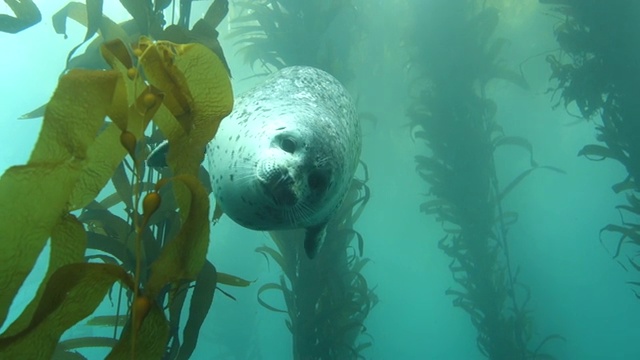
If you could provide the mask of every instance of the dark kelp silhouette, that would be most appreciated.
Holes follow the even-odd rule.
[[[414,6],[415,24],[411,31],[414,37],[408,43],[412,67],[416,72],[410,89],[414,98],[408,112],[414,127],[413,135],[427,144],[429,154],[416,156],[418,174],[429,184],[429,199],[420,206],[421,211],[436,218],[447,234],[437,244],[451,259],[450,269],[457,286],[445,292],[454,297],[453,304],[467,312],[477,332],[477,347],[483,355],[493,360],[533,359],[554,359],[551,355],[541,352],[543,345],[549,340],[562,338],[556,335],[545,337],[536,348],[532,348],[532,316],[527,307],[530,296],[527,286],[518,281],[518,271],[510,261],[507,234],[508,227],[517,221],[517,213],[502,210],[502,201],[519,183],[535,170],[544,168],[558,172],[562,171],[552,167],[539,166],[533,159],[531,144],[524,138],[506,135],[494,119],[498,105],[485,95],[485,86],[491,79],[501,78],[523,87],[527,87],[521,75],[509,70],[499,62],[499,53],[508,40],[492,38],[499,20],[498,10],[475,0],[437,0]],[[500,186],[496,174],[494,153],[504,146],[517,146],[530,154],[530,166],[504,187]]]
[[[640,33],[640,23],[637,16],[640,12],[640,3],[631,1],[623,2],[612,2],[557,0],[547,0],[539,2],[554,5],[553,10],[562,16],[554,30],[562,54],[546,56],[552,71],[551,79],[554,83],[550,91],[561,94],[556,107],[561,103],[566,107],[575,103],[583,118],[596,122],[598,144],[588,144],[577,153],[592,160],[612,159],[624,166],[628,175],[624,180],[612,186],[614,192],[627,194],[627,203],[616,207],[621,217],[621,224],[609,224],[600,230],[601,242],[605,232],[617,235],[613,257],[626,269],[629,264],[636,272],[640,271],[640,261],[636,247],[640,245],[640,224],[638,220],[640,213],[640,104],[640,49],[636,41]],[[631,281],[636,297],[640,298],[640,281]],[[628,251],[623,251],[624,245],[632,245]]]
[[[34,299],[0,337],[0,358],[85,358],[76,350],[85,347],[106,346],[112,349],[107,358],[187,359],[195,347],[199,329],[208,311],[217,285],[247,286],[249,282],[220,272],[205,258],[209,239],[209,206],[206,179],[200,166],[206,145],[214,135],[220,122],[231,110],[233,100],[227,67],[216,37],[215,27],[226,14],[226,1],[215,1],[205,16],[191,29],[162,28],[162,8],[145,1],[121,0],[133,17],[133,24],[116,24],[102,15],[102,1],[87,0],[87,4],[71,3],[54,16],[53,22],[57,32],[64,33],[64,21],[69,17],[88,27],[84,42],[98,34],[83,54],[73,57],[77,46],[69,56],[66,70],[47,106],[25,117],[44,115],[42,130],[27,165],[10,167],[0,179],[1,218],[0,324],[6,320],[9,306],[48,240],[51,247],[49,267]],[[88,325],[114,325],[114,338],[94,337],[58,341],[63,332],[91,314],[111,290],[114,283],[119,283],[116,315],[95,317]],[[145,167],[148,145],[166,139],[172,144],[167,157],[168,168],[161,173]],[[180,337],[180,314],[189,288],[193,289],[188,319]],[[98,200],[99,195],[110,179],[116,192]],[[78,69],[86,64],[100,64],[100,56],[107,70]],[[155,41],[141,35],[152,36],[170,41]]]
[[[286,66],[303,65],[318,67],[332,74],[342,81],[350,80],[353,75],[347,63],[351,45],[350,41],[357,30],[356,22],[346,21],[339,22],[339,38],[332,36],[332,26],[336,26],[339,15],[352,14],[355,19],[356,10],[351,0],[323,1],[273,0],[260,0],[258,1],[240,1],[236,3],[243,11],[233,21],[236,25],[229,36],[237,38],[235,45],[240,47],[238,51],[253,68],[257,62],[262,66],[262,71],[270,72],[274,69],[280,69]]]
[[[0,14],[0,31],[14,34],[22,31],[40,22],[41,20],[41,14],[37,6],[34,4],[32,0],[4,0],[6,2],[15,14],[16,17],[4,14]]]
[[[286,325],[293,335],[293,359],[350,359],[363,358],[361,351],[372,345],[372,341],[361,341],[359,337],[366,334],[365,319],[377,302],[377,298],[360,271],[369,259],[362,258],[364,239],[352,228],[366,205],[370,194],[365,180],[355,180],[345,203],[327,229],[326,241],[315,259],[310,262],[304,253],[300,232],[273,232],[271,236],[276,247],[264,246],[256,250],[276,263],[285,272],[279,283],[263,284],[259,290],[258,300],[266,309],[287,314]],[[232,34],[249,64],[260,63],[264,72],[269,72],[286,66],[297,65],[315,66],[331,73],[343,82],[350,73],[346,66],[348,53],[326,53],[335,46],[337,40],[348,41],[353,24],[344,24],[340,27],[343,40],[326,37],[328,29],[340,12],[352,10],[351,1],[324,2],[320,1],[265,0],[238,2],[245,10],[235,19],[231,19],[234,26]],[[282,293],[287,309],[280,309],[264,301],[262,295],[270,290]],[[351,243],[357,240],[357,252]]]
[[[288,318],[285,322],[293,338],[293,351],[295,359],[349,359],[364,358],[361,351],[372,345],[371,341],[360,341],[359,337],[367,331],[364,322],[370,311],[377,304],[377,298],[360,271],[370,260],[362,257],[364,241],[361,235],[355,231],[353,227],[363,210],[370,196],[366,181],[355,179],[346,201],[327,228],[327,240],[314,260],[309,260],[306,255],[300,238],[305,234],[301,231],[284,231],[272,232],[271,237],[277,247],[263,246],[255,250],[275,262],[284,271],[279,283],[269,283],[262,285],[258,291],[258,300],[266,309],[287,314]],[[278,309],[262,299],[263,293],[274,290],[280,292],[285,300],[286,309]]]

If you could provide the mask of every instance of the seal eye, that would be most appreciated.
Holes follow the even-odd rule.
[[[314,191],[323,191],[327,189],[328,183],[328,178],[325,174],[318,170],[315,170],[308,174],[308,180],[307,178],[309,188]]]
[[[296,146],[296,144],[294,140],[290,138],[283,138],[280,144],[281,149],[286,152],[289,153],[293,154],[295,150]]]

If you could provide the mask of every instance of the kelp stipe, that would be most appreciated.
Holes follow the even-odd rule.
[[[152,41],[136,34],[151,34],[175,39],[175,34],[196,37],[204,34],[217,35],[214,28],[226,14],[226,1],[215,1],[203,19],[193,29],[171,32],[154,25],[163,15],[148,2],[121,1],[139,26],[120,26],[102,15],[102,1],[88,0],[86,5],[72,2],[54,16],[54,28],[63,34],[66,18],[72,18],[87,26],[86,42],[98,31],[99,35],[81,56],[69,55],[66,71],[44,113],[42,129],[28,164],[10,168],[0,179],[2,226],[2,292],[0,296],[0,320],[6,320],[8,307],[47,239],[51,239],[50,266],[35,299],[0,338],[0,356],[10,358],[83,358],[76,350],[83,347],[104,346],[111,348],[108,358],[188,358],[195,346],[199,329],[209,308],[216,283],[245,286],[249,283],[229,275],[218,274],[205,257],[209,236],[208,190],[198,178],[205,145],[213,137],[221,119],[230,112],[233,99],[226,65],[215,36],[202,39],[207,45]],[[114,316],[94,318],[89,324],[114,324],[114,338],[81,338],[57,343],[62,333],[95,310],[116,281],[123,285],[117,297],[126,296],[123,306]],[[157,141],[166,136],[174,150],[168,157],[169,169],[162,175],[144,166],[148,143]],[[186,291],[195,280],[192,303],[183,336],[178,337],[180,315]],[[100,63],[98,57],[112,70],[75,70],[75,65]],[[97,196],[111,178],[116,192],[97,201]],[[151,120],[157,127],[150,136],[146,136]],[[124,217],[118,216],[120,204],[124,205]],[[81,208],[78,218],[68,213]],[[40,109],[25,117],[40,116]],[[88,251],[83,262],[87,247],[101,252]]]
[[[548,55],[547,59],[552,71],[551,80],[553,84],[550,92],[561,94],[555,106],[562,104],[566,107],[574,103],[584,120],[594,120],[596,127],[598,144],[585,145],[577,154],[592,160],[611,159],[623,165],[627,172],[627,177],[612,186],[613,192],[626,194],[627,202],[616,207],[621,217],[621,224],[607,224],[600,231],[600,241],[612,249],[613,257],[627,270],[631,269],[637,278],[640,272],[640,261],[637,250],[640,245],[640,140],[640,53],[637,41],[640,31],[638,16],[640,12],[640,3],[631,1],[625,2],[609,2],[561,0],[546,0],[539,2],[554,5],[553,11],[562,16],[560,22],[554,28],[555,35],[561,49],[561,55]],[[637,298],[640,299],[640,280],[629,281]],[[613,235],[611,240],[608,235]]]
[[[268,283],[261,286],[258,291],[258,300],[266,309],[287,314],[286,325],[293,337],[293,353],[295,359],[363,359],[362,351],[372,345],[372,340],[363,341],[359,338],[367,331],[364,322],[370,311],[377,303],[377,297],[360,271],[370,260],[363,257],[364,239],[353,227],[369,199],[370,193],[365,180],[355,179],[345,202],[327,228],[327,240],[315,259],[308,260],[300,240],[303,235],[302,231],[283,231],[271,232],[271,238],[277,247],[263,246],[255,250],[264,255],[269,263],[275,263],[284,271],[279,283]],[[285,300],[286,309],[279,309],[262,300],[263,293],[269,291],[279,291]]]
[[[325,242],[317,257],[311,261],[307,259],[302,244],[303,236],[294,232],[272,232],[272,238],[276,247],[264,246],[257,249],[271,264],[275,262],[285,273],[279,283],[262,284],[257,299],[267,309],[288,314],[285,324],[293,336],[293,359],[365,358],[362,351],[372,345],[372,341],[359,339],[363,335],[368,336],[364,323],[369,312],[377,302],[377,298],[360,271],[369,260],[362,257],[364,239],[354,230],[353,226],[368,200],[370,194],[364,180],[354,180],[351,190],[343,206],[328,228]],[[256,63],[263,65],[259,71],[268,72],[287,66],[298,65],[315,66],[330,73],[343,82],[352,76],[348,66],[348,51],[341,53],[330,52],[332,38],[325,37],[327,29],[341,11],[353,11],[349,0],[329,2],[317,0],[307,1],[275,1],[243,1],[236,4],[243,9],[237,18],[232,18],[232,36],[237,39],[238,51],[252,67]],[[262,294],[268,291],[282,292],[287,308],[279,310],[263,300]],[[349,39],[353,32],[352,24],[344,24],[341,33]],[[353,244],[357,240],[357,250]]]
[[[530,166],[504,187],[499,186],[494,160],[494,152],[504,145],[520,147],[531,154],[531,144],[524,138],[505,135],[494,119],[498,105],[486,96],[485,88],[488,81],[500,78],[524,87],[526,83],[520,75],[500,65],[498,58],[504,39],[493,39],[493,33],[498,23],[498,10],[475,0],[438,0],[415,6],[413,34],[409,48],[411,63],[416,72],[410,88],[413,101],[407,112],[414,125],[413,137],[426,142],[427,154],[415,156],[417,172],[429,185],[429,199],[420,206],[420,211],[433,216],[441,223],[446,234],[437,244],[452,259],[450,267],[456,285],[445,292],[453,298],[453,304],[468,313],[477,332],[477,346],[482,355],[492,360],[535,359],[553,359],[551,355],[541,352],[542,347],[547,341],[562,338],[556,335],[545,337],[537,347],[532,347],[532,318],[527,306],[530,295],[525,285],[518,281],[518,274],[510,260],[506,229],[517,220],[517,213],[504,211],[501,204],[504,197],[534,170],[544,168],[560,172],[556,168],[539,166],[531,157]]]

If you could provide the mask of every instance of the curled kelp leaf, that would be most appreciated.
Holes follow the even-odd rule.
[[[87,0],[86,5],[78,2],[71,2],[52,16],[52,24],[56,33],[64,35],[67,39],[66,28],[66,20],[71,18],[87,28],[84,40],[72,49],[67,56],[66,67],[67,69],[71,68],[71,60],[77,49],[99,32],[100,37],[90,44],[81,60],[75,62],[83,67],[94,63],[103,64],[102,60],[99,55],[98,51],[103,42],[118,38],[128,43],[129,36],[123,28],[102,14],[102,8],[103,0]]]
[[[498,201],[502,200],[516,187],[528,176],[534,171],[540,169],[546,169],[561,174],[566,174],[565,171],[556,167],[548,166],[536,166],[538,167],[533,167],[524,171],[513,179],[497,196]]]
[[[189,359],[195,349],[200,329],[212,304],[217,282],[217,273],[214,265],[210,262],[206,261],[196,280],[189,308],[189,316],[185,325],[183,333],[183,342],[180,347],[176,359]]]
[[[5,0],[5,3],[12,9],[16,16],[14,17],[4,14],[0,14],[0,31],[14,34],[26,29],[40,22],[41,20],[41,14],[37,6],[33,2],[32,0]]]
[[[174,188],[178,182],[185,186],[190,194],[189,208],[187,212],[188,216],[176,238],[165,245],[160,255],[151,266],[151,276],[145,288],[151,298],[155,298],[165,285],[177,283],[182,280],[194,280],[204,264],[209,241],[209,225],[208,221],[209,201],[207,194],[197,178],[189,175],[181,175],[173,178]]]
[[[530,163],[532,167],[536,167],[538,165],[534,159],[533,152],[533,147],[529,140],[525,138],[518,136],[498,136],[493,142],[494,149],[495,148],[508,145],[511,146],[516,146],[521,148],[527,151],[530,157]]]
[[[60,267],[48,280],[40,302],[28,327],[23,330],[18,334],[0,339],[0,353],[3,358],[50,358],[54,351],[59,339],[63,332],[95,311],[113,284],[118,281],[131,288],[134,282],[122,267],[106,264],[84,263],[76,263]]]
[[[276,262],[280,269],[284,270],[286,276],[291,277],[295,274],[292,273],[290,274],[286,272],[292,267],[287,264],[287,259],[280,253],[276,250],[268,246],[262,246],[255,249],[255,251],[263,255],[267,263],[268,268],[270,265],[269,257],[273,258]]]
[[[101,0],[87,0],[86,5],[78,2],[71,2],[69,3],[55,14],[52,16],[52,24],[56,33],[64,35],[65,39],[68,37],[66,30],[66,19],[71,18],[86,26],[87,29],[85,37],[83,41],[84,42],[91,38],[98,30],[101,22],[103,1]]]
[[[616,152],[606,146],[591,144],[590,145],[586,145],[578,152],[578,156],[584,156],[591,160],[596,161],[603,160],[609,158],[624,162],[625,155],[621,152]]]
[[[228,273],[217,272],[217,281],[219,284],[223,284],[236,287],[245,287],[249,286],[252,282],[233,275],[227,274]]]
[[[258,289],[257,298],[259,304],[269,310],[276,312],[284,313],[288,313],[288,311],[274,307],[262,299],[262,294],[267,291],[272,290],[277,290],[281,292],[285,292],[285,290],[288,290],[285,285],[281,284],[273,283],[268,283],[263,285]]]

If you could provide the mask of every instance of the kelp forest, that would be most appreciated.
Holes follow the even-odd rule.
[[[640,64],[640,2],[584,0],[110,0],[6,0],[0,4],[0,37],[4,50],[0,91],[0,359],[446,359],[535,360],[639,358],[640,316]],[[305,228],[255,231],[236,223],[216,199],[215,174],[208,164],[210,144],[240,109],[236,98],[292,66],[309,66],[328,72],[349,91],[362,130],[362,153],[344,200],[332,212],[315,258],[306,252]],[[297,99],[309,96],[302,92],[290,95]],[[295,108],[280,117],[295,117]]]

